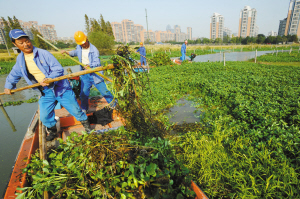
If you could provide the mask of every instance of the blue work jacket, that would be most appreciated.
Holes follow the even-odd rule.
[[[99,57],[99,52],[97,48],[93,45],[90,42],[90,51],[88,55],[90,68],[93,68],[101,66],[101,63]],[[73,57],[76,56],[77,56],[80,62],[82,62],[82,47],[79,45],[77,45],[76,50],[71,51],[70,50],[69,55]],[[103,78],[94,73],[89,74],[92,76],[95,83],[96,84],[103,82],[104,80]],[[83,70],[84,70],[84,68],[80,66],[80,69]],[[99,71],[99,73],[103,74],[103,71]]]
[[[181,53],[184,54],[186,53],[186,47],[185,42],[181,47]]]
[[[136,51],[139,52],[141,55],[146,56],[146,50],[144,46],[142,47],[141,47]]]
[[[61,65],[53,55],[47,51],[39,48],[33,47],[34,61],[38,67],[45,76],[47,78],[54,78],[59,77],[64,75],[64,70]],[[6,79],[5,88],[10,89],[16,89],[16,85],[23,76],[26,82],[30,85],[37,83],[36,79],[28,72],[23,52],[21,52],[16,59],[16,63],[9,74]],[[59,96],[63,94],[66,90],[71,88],[68,80],[66,79],[55,82],[48,87],[54,92],[55,96]],[[32,89],[38,90],[38,88],[34,88]]]

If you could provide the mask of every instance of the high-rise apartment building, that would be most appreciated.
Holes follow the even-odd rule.
[[[252,37],[256,37],[258,33],[258,26],[256,25],[257,13],[256,9],[254,7],[252,10],[250,6],[245,6],[243,10],[241,10],[240,15],[239,25],[239,29],[238,36],[243,38],[248,36]]]
[[[299,16],[300,10],[300,0],[290,0],[288,14],[286,19],[282,20],[280,20],[279,31],[278,29],[278,34],[282,36],[285,35],[298,35],[296,36],[300,37],[300,30],[299,26],[300,20]],[[284,30],[284,34],[282,34],[283,32],[283,28]]]
[[[141,40],[140,32],[144,29],[142,25],[136,24],[134,24],[134,30],[135,40],[136,42],[140,42]]]
[[[210,20],[210,39],[211,39],[215,40],[213,39],[219,38],[223,39],[224,20],[224,17],[221,15],[217,13],[214,13]]]
[[[277,32],[272,31],[268,33],[268,36],[277,36]]]
[[[227,36],[230,38],[232,37],[232,33],[231,29],[230,29],[226,27],[224,27],[223,34],[223,38]]]
[[[280,20],[278,32],[278,35],[281,36],[285,35],[285,31],[286,27],[287,18],[286,18],[282,20]]]
[[[175,39],[176,42],[180,42],[180,37],[181,29],[179,25],[175,25],[174,27]]]
[[[132,41],[135,41],[134,26],[134,22],[132,20],[124,19],[123,21],[122,19],[121,25],[122,23],[123,35],[123,41],[126,43],[128,43]]]
[[[123,33],[122,24],[117,22],[112,22],[111,25],[113,32],[114,37],[116,42],[123,42]]]
[[[192,28],[191,27],[187,27],[187,31],[188,39],[191,40],[192,40]]]

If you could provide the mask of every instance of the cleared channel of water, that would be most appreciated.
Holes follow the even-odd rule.
[[[25,103],[18,106],[13,106],[5,107],[5,109],[16,129],[16,132],[13,131],[7,120],[1,110],[0,112],[0,137],[1,135],[0,144],[0,199],[3,196],[6,185],[11,173],[12,167],[29,124],[34,114],[38,107],[38,103]],[[32,89],[22,91],[18,92],[12,95],[4,95],[0,96],[1,101],[3,102],[25,100],[29,99],[35,95],[40,95],[39,92]],[[0,75],[0,92],[3,92],[4,88],[5,82],[7,75]],[[71,68],[73,72],[77,72],[80,70],[79,66],[72,66],[70,67],[64,67],[65,74],[67,74],[66,69]],[[17,88],[23,87],[27,85],[26,81],[22,78],[17,84]]]
[[[200,120],[200,115],[204,113],[200,110],[194,107],[194,102],[186,100],[187,99],[181,99],[177,101],[175,106],[174,106],[169,109],[169,113],[165,114],[169,117],[170,122],[175,123],[178,125],[180,125],[186,123],[192,123],[199,122]]]
[[[228,61],[247,61],[247,60],[255,58],[255,51],[250,51],[252,52],[225,52],[225,60]],[[209,62],[207,61],[214,62],[218,62],[223,61],[223,52],[220,54],[221,53],[203,55],[195,56],[197,57],[193,60],[196,62]],[[270,53],[273,53],[273,51],[257,51],[257,56],[259,56]],[[289,52],[286,50],[284,50],[284,52]],[[280,51],[278,52],[283,52],[281,51]],[[188,60],[190,59],[188,58],[187,58]],[[276,55],[276,50],[275,53]]]

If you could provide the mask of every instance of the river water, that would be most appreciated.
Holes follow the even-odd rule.
[[[0,198],[2,197],[7,181],[9,177],[17,154],[20,146],[28,127],[28,125],[37,109],[39,103],[33,103],[31,104],[25,103],[21,105],[17,106],[4,107],[16,129],[16,132],[14,132],[8,123],[2,112],[0,110],[0,137],[1,135],[0,144]],[[180,124],[183,120],[188,123],[198,121],[196,120],[200,119],[194,116],[194,108],[188,108],[193,106],[185,101],[183,107],[171,109],[172,113],[172,122],[176,122]],[[25,100],[29,99],[35,95],[39,95],[39,92],[33,90],[33,89],[29,89],[24,91],[18,92],[12,95],[5,95],[0,96],[1,101],[3,102]],[[244,61],[251,59],[255,57],[255,52],[232,52],[230,53],[225,53],[226,61]],[[219,61],[223,58],[223,54],[216,53],[218,54],[199,55],[193,60],[196,62],[205,62],[209,61],[214,62]],[[5,81],[7,75],[0,75],[0,92],[3,92]],[[23,77],[17,85],[17,89],[18,88],[28,85],[27,84]],[[70,67],[64,67],[65,71],[69,68],[71,68],[73,72],[79,71],[79,66],[74,66]],[[269,53],[271,53],[274,51],[258,51],[258,56]],[[191,110],[180,113],[183,108]]]

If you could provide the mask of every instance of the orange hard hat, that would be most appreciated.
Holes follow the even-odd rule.
[[[140,45],[143,45],[143,42],[140,42]]]
[[[77,31],[76,33],[75,31],[74,38],[75,40],[78,45],[81,45],[85,43],[87,38],[87,36],[81,31]]]

